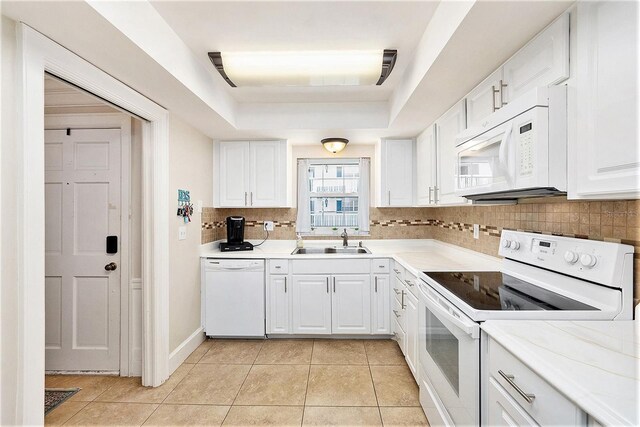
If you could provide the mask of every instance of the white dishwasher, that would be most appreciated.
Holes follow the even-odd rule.
[[[241,259],[206,259],[204,263],[205,295],[205,332],[207,336],[222,337],[265,337],[265,260]]]

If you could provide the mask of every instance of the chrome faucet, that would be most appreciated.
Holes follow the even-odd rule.
[[[343,247],[347,247],[348,245],[348,236],[346,228],[345,228],[343,232],[340,236],[343,240]]]

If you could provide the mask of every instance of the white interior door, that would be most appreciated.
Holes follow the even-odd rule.
[[[46,370],[77,371],[119,371],[120,329],[120,269],[107,271],[106,266],[111,263],[120,264],[120,250],[115,254],[106,254],[106,236],[120,236],[121,136],[120,129],[73,129],[69,134],[64,130],[45,130],[45,326]]]

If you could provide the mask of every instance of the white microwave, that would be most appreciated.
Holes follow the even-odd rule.
[[[468,129],[457,136],[456,163],[456,194],[478,202],[566,194],[567,156],[567,113],[566,86],[554,86],[537,88],[515,100],[494,113],[479,127]]]

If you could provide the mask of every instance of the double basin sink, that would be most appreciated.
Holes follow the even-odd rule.
[[[350,246],[342,247],[334,246],[332,247],[318,247],[296,248],[292,253],[292,255],[319,254],[333,254],[350,255],[367,254],[371,254],[370,250],[364,247],[358,246]]]

